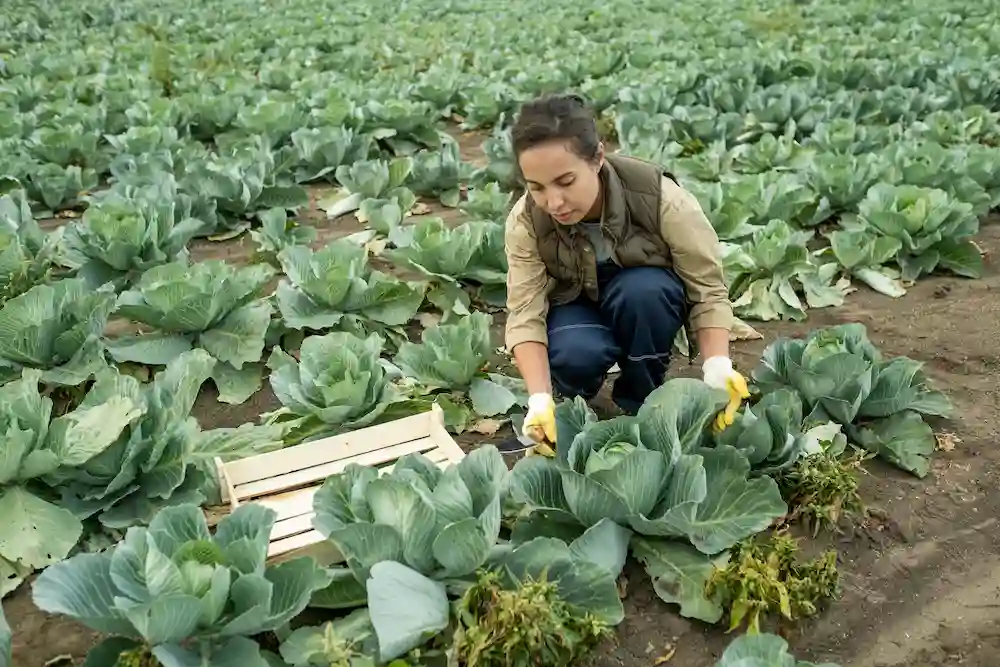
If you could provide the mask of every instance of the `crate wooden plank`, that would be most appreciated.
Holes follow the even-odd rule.
[[[271,563],[277,563],[281,561],[304,556],[311,556],[322,566],[327,566],[331,564],[343,561],[343,557],[333,543],[325,539],[314,530],[308,533],[304,533],[282,540],[271,542],[269,546],[267,560]]]
[[[322,484],[271,496],[267,496],[251,501],[274,510],[277,516],[277,521],[288,519],[312,511],[313,497]]]
[[[220,493],[221,499],[224,504],[228,503],[234,510],[238,505],[238,499],[234,491],[233,486],[226,470],[226,466],[221,457],[214,457],[214,463],[220,482]]]
[[[233,486],[239,485],[329,462],[334,458],[358,455],[393,444],[429,435],[435,411],[431,411],[354,431],[226,463],[226,473]],[[440,412],[440,408],[435,405],[436,411]]]
[[[313,530],[312,521],[314,514],[310,507],[310,511],[298,515],[287,519],[275,522],[271,532],[270,539],[274,541],[286,538],[293,535]]]
[[[406,454],[427,452],[439,446],[428,435],[421,438],[387,446],[379,449],[343,458],[310,467],[244,484],[234,485],[234,492],[240,501],[256,497],[278,493],[320,480],[324,480],[330,476],[343,471],[351,463],[366,465],[377,465],[381,463],[391,463]]]
[[[454,462],[458,462],[465,457],[465,453],[457,444],[446,429],[443,418],[443,412],[439,410],[431,421],[430,430],[430,436],[437,446],[437,450],[444,454],[447,460]]]

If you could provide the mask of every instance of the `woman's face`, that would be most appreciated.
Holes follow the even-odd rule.
[[[604,151],[601,145],[596,161],[588,161],[573,151],[570,142],[561,140],[543,143],[523,151],[520,155],[518,162],[533,201],[560,224],[571,225],[580,222],[594,209],[599,199],[601,190],[599,173],[604,161]]]

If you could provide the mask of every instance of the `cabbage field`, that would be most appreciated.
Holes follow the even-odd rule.
[[[646,1],[322,0],[25,0],[0,11],[0,666],[173,667],[893,667],[996,666],[1000,646],[1000,271],[1000,9],[983,1],[725,0],[685,4]],[[506,212],[521,193],[510,145],[509,125],[520,103],[542,93],[571,91],[585,96],[610,147],[666,165],[698,198],[718,233],[734,310],[733,355],[753,394],[723,433],[711,428],[727,397],[705,385],[680,340],[669,378],[632,418],[577,400],[559,404],[556,458],[510,453],[528,396],[503,346]],[[356,465],[328,479],[314,497],[314,527],[345,556],[326,568],[310,557],[265,562],[274,511],[252,504],[227,511],[213,459],[234,460],[415,414],[435,405],[467,457],[444,470],[419,455],[406,455],[387,473]]]

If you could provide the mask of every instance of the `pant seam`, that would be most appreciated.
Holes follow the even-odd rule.
[[[548,335],[550,336],[556,333],[566,330],[591,328],[604,330],[607,331],[611,331],[608,327],[602,324],[594,323],[579,323],[575,324],[562,325],[551,330]]]
[[[671,356],[672,352],[665,352],[661,353],[656,353],[645,355],[637,355],[639,356],[627,355],[627,361],[637,362],[641,361],[654,360],[666,358]]]

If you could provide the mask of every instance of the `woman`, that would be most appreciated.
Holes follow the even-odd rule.
[[[734,370],[729,355],[729,332],[733,318],[721,264],[718,238],[695,198],[657,165],[621,155],[606,155],[594,118],[577,95],[542,98],[523,105],[512,131],[514,154],[528,192],[517,201],[506,220],[505,249],[508,262],[506,341],[531,395],[522,432],[538,444],[538,452],[550,455],[555,436],[553,388],[564,397],[594,398],[610,369],[617,363],[622,371],[613,388],[612,399],[625,413],[634,414],[649,394],[663,382],[674,338],[685,325],[705,359],[702,367],[705,383],[730,392],[730,406],[716,422],[719,429],[731,424],[741,399],[749,395],[744,377]]]

